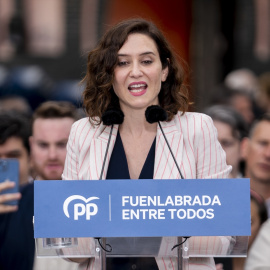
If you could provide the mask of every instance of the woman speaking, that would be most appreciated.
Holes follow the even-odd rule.
[[[84,106],[88,117],[77,121],[72,128],[67,148],[67,154],[63,176],[63,180],[134,179],[165,179],[226,178],[231,171],[231,167],[226,164],[226,156],[218,142],[216,130],[210,117],[203,114],[187,112],[189,103],[187,90],[183,84],[184,78],[184,70],[178,62],[174,53],[160,30],[151,22],[141,19],[130,19],[119,23],[107,31],[95,49],[88,54],[87,74],[84,78],[86,85],[83,95]],[[189,269],[215,269],[214,260],[206,258],[190,259]],[[161,260],[157,259],[152,267],[148,266],[142,269],[168,269],[175,263],[171,260]],[[90,261],[86,269],[92,269]]]

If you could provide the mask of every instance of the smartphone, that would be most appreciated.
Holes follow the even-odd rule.
[[[16,183],[14,187],[10,189],[5,190],[1,192],[0,191],[0,196],[1,194],[14,193],[19,192],[19,164],[18,160],[14,159],[0,159],[0,183],[7,181],[12,181]],[[14,200],[12,201],[6,202],[5,204],[13,205],[17,205],[18,204],[18,200]]]

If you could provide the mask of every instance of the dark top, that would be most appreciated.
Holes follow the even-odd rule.
[[[19,202],[19,206],[18,211],[6,214],[0,214],[0,269],[3,270],[19,269],[22,270],[33,270],[34,253],[35,249],[34,236],[33,221],[32,223],[34,212],[34,195],[33,184],[28,184],[19,189],[22,195],[22,197]]]
[[[106,179],[130,179],[130,178],[127,161],[125,153],[120,134],[118,133],[116,139],[115,145],[110,160],[108,169]],[[155,150],[156,138],[155,138],[153,142],[145,162],[139,177],[139,179],[153,179],[154,169]]]
[[[127,161],[125,153],[120,134],[118,133],[116,139],[115,145],[110,160],[106,178],[107,180],[112,179],[130,179]],[[119,258],[107,257],[106,268],[108,270],[125,270],[129,269],[144,270],[149,269],[154,270],[158,270],[158,267],[156,263],[155,258],[141,257],[137,258],[132,257],[128,258]],[[145,162],[139,177],[139,179],[153,179],[154,170],[155,148],[156,140],[155,138],[151,147]],[[124,238],[122,241],[125,242]],[[139,241],[141,240],[137,239]],[[113,249],[113,243],[112,246]]]

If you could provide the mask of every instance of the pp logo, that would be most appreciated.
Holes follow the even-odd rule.
[[[74,206],[74,220],[78,220],[79,216],[86,216],[86,220],[90,220],[90,217],[96,215],[98,211],[98,206],[94,203],[89,203],[89,202],[100,198],[96,197],[90,197],[87,199],[84,197],[80,195],[72,195],[66,199],[63,205],[63,210],[65,215],[69,218],[70,218],[70,216],[68,210],[69,203],[75,200],[80,200],[84,202],[85,203],[75,203]]]

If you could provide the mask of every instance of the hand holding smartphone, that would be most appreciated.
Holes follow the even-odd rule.
[[[18,160],[14,159],[0,159],[0,213],[4,213],[17,210],[18,199],[20,199],[21,195],[22,194],[18,193],[19,189],[19,164]]]

